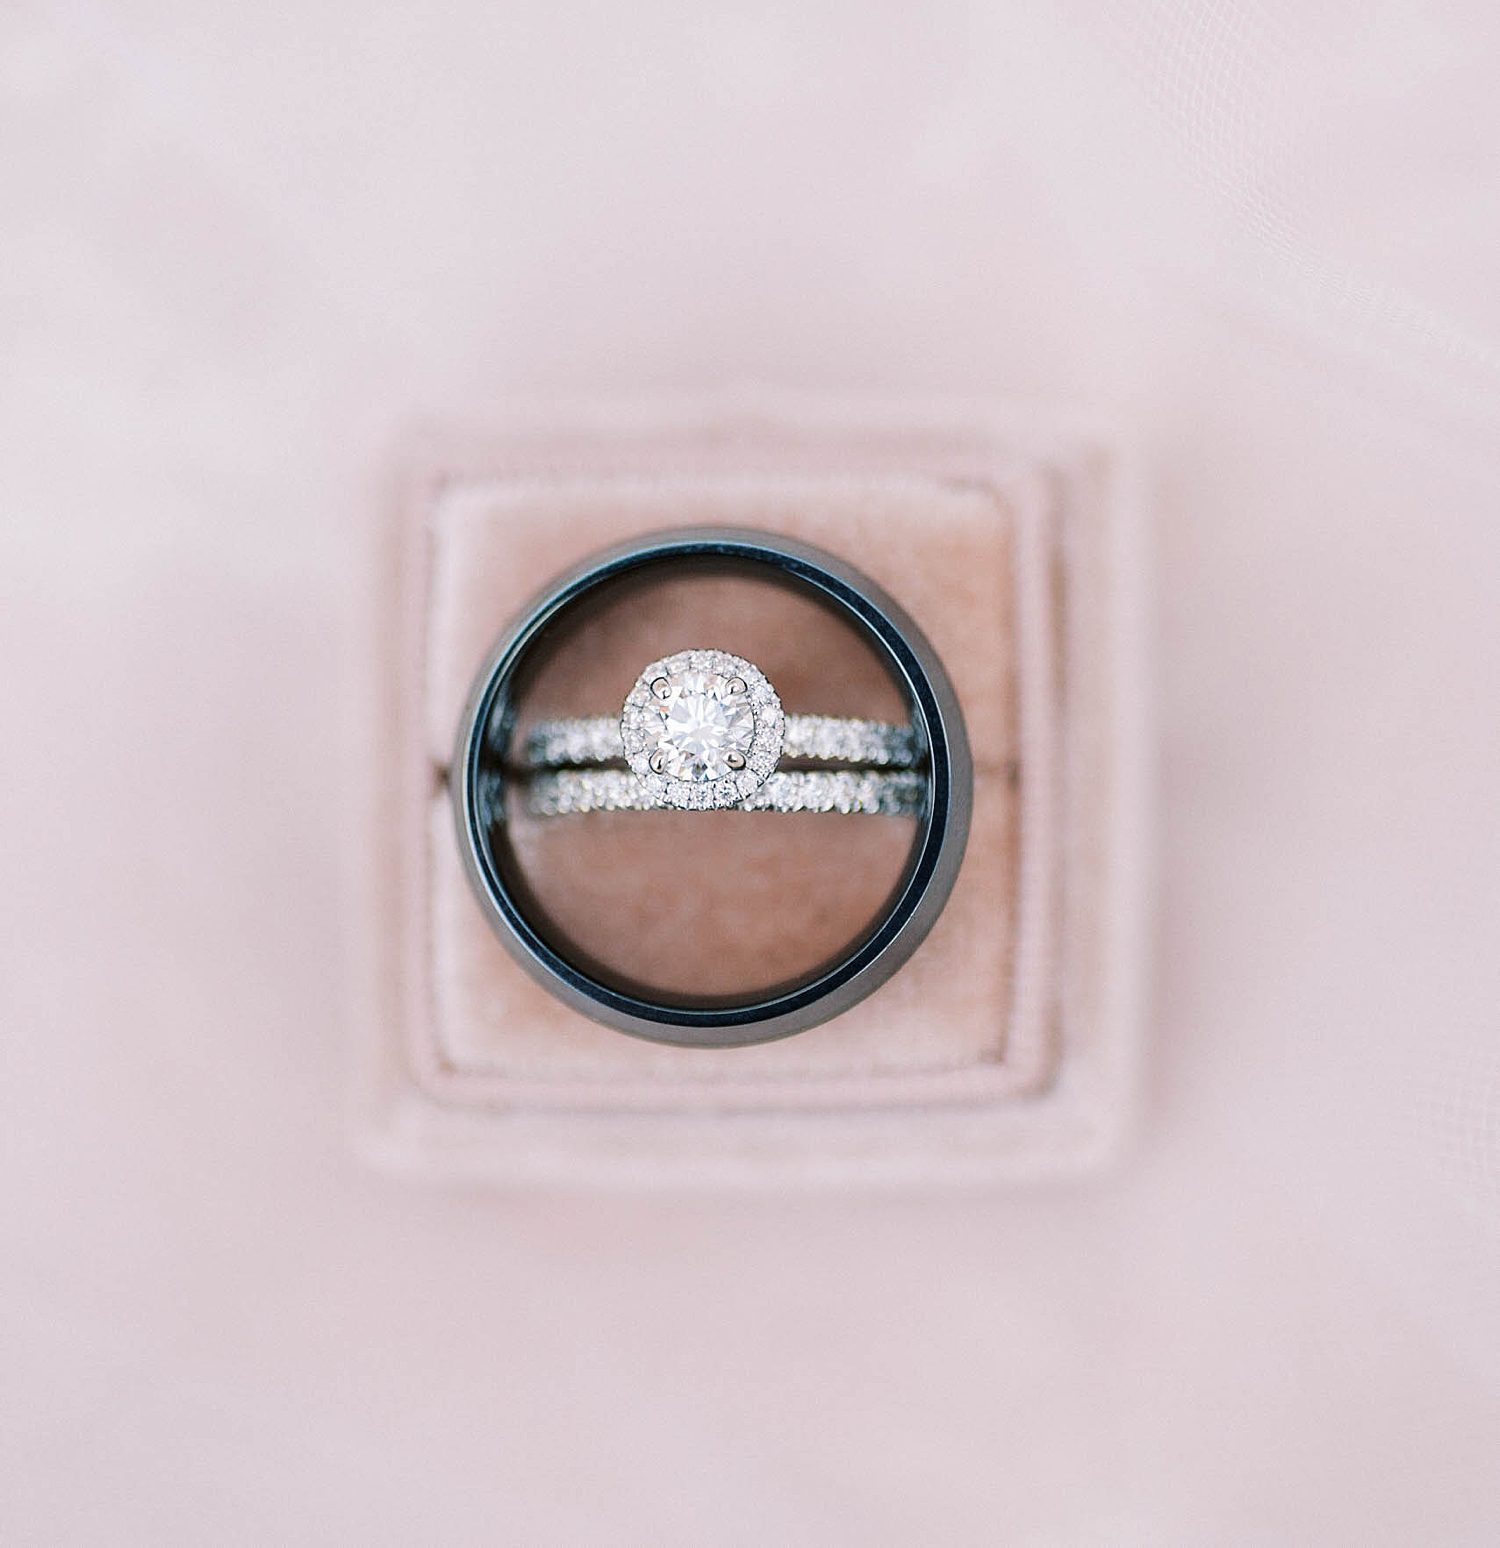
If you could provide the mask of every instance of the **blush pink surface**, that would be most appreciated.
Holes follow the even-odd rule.
[[[12,1544],[547,1544],[1490,1545],[1500,1536],[1500,1051],[1500,749],[1499,294],[1500,36],[1492,6],[1306,4],[673,6],[18,4],[1,13],[0,776],[0,1539]],[[745,382],[805,395],[1009,398],[1104,418],[1145,461],[1157,559],[1162,909],[1146,1106],[1134,1150],[1092,1180],[886,1195],[615,1194],[403,1184],[362,1165],[346,1140],[347,727],[369,660],[355,622],[392,446],[410,423],[539,398],[715,398]]]

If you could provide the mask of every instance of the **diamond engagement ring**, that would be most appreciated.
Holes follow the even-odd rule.
[[[717,650],[693,648],[651,662],[639,676],[619,715],[540,721],[527,737],[521,764],[532,773],[527,792],[527,808],[537,816],[563,816],[602,810],[685,810],[804,811],[908,815],[920,812],[927,784],[914,728],[872,720],[786,714],[772,685],[758,668],[744,658]],[[805,763],[842,765],[838,769],[796,767]]]

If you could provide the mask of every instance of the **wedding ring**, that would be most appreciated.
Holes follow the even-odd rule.
[[[926,777],[919,772],[821,771],[774,772],[754,793],[735,803],[732,808],[741,811],[808,812],[908,816],[920,813],[926,792]],[[597,811],[658,811],[668,804],[653,797],[637,777],[624,770],[556,770],[535,775],[527,790],[527,809],[533,816],[548,817],[585,814]]]

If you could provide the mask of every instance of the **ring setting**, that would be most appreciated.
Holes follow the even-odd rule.
[[[764,674],[743,658],[718,650],[688,650],[657,660],[646,667],[627,696],[620,721],[620,739],[627,764],[655,805],[688,810],[726,809],[740,806],[766,784],[782,756],[786,718],[779,698]]]

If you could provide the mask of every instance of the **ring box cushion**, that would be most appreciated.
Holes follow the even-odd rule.
[[[1128,1116],[1135,1063],[1134,969],[1140,920],[1134,646],[1126,514],[1116,461],[1096,440],[985,415],[867,418],[764,406],[610,419],[596,415],[427,438],[408,455],[374,607],[371,710],[362,760],[373,778],[361,833],[357,1118],[360,1147],[378,1161],[431,1174],[586,1183],[764,1183],[1031,1175],[1098,1164],[1116,1150]],[[564,1007],[518,968],[493,935],[463,873],[445,779],[472,678],[502,628],[550,578],[602,547],[644,532],[705,524],[759,528],[804,539],[848,558],[890,591],[934,643],[963,704],[976,766],[971,844],[950,903],[928,939],[894,978],[841,1018],[790,1039],[736,1050],[676,1049],[622,1036]],[[786,901],[828,885],[833,855],[858,877],[861,848],[889,848],[897,819],[713,815],[735,824],[739,918],[755,922],[738,950],[772,960],[791,927]],[[656,815],[605,818],[586,846],[555,839],[547,885],[587,897],[585,864],[641,877],[641,905],[592,919],[622,955],[644,931],[672,929],[658,914]],[[805,617],[765,668],[789,705],[827,713],[889,714],[889,686],[806,642]],[[639,638],[600,638],[598,659],[632,680],[650,640],[689,643],[712,626],[713,597],[683,593],[614,626]],[[583,665],[551,686],[553,713],[600,713],[612,690]],[[805,846],[766,824],[825,824]],[[680,920],[680,940],[713,942]]]

